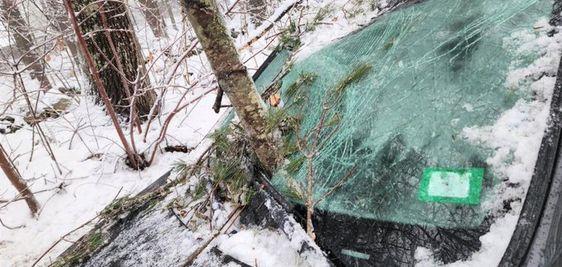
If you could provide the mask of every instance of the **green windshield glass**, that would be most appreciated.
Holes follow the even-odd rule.
[[[274,81],[281,72],[283,67],[290,55],[290,53],[286,50],[282,50],[274,53],[274,57],[270,62],[266,63],[267,67],[259,75],[255,81],[256,89],[261,93],[265,91],[272,81]]]
[[[307,91],[306,103],[295,109],[290,96],[284,96],[285,105],[289,111],[302,113],[301,134],[311,131],[318,124],[323,104],[331,89],[356,68],[365,64],[371,67],[367,76],[347,86],[339,103],[333,107],[339,119],[336,134],[323,136],[323,148],[314,159],[314,199],[323,199],[316,207],[325,210],[384,221],[445,227],[476,227],[481,224],[488,211],[486,204],[493,200],[496,194],[494,172],[485,162],[492,152],[466,141],[461,134],[465,127],[492,125],[502,112],[512,107],[520,99],[530,97],[530,90],[506,87],[506,77],[511,67],[523,66],[535,60],[540,55],[515,53],[506,40],[513,34],[523,31],[532,32],[537,21],[548,16],[551,9],[551,0],[513,0],[509,1],[487,0],[426,0],[400,9],[383,16],[366,28],[333,44],[297,63],[283,81],[283,93],[287,95],[287,89],[306,73],[317,75]],[[460,181],[470,176],[460,175],[445,176],[435,174],[437,185],[428,184],[423,192],[446,195],[449,181],[457,191],[450,196],[468,201],[439,201],[440,198],[420,197],[420,184],[424,172],[433,168],[450,168],[464,170],[477,170],[480,181]],[[306,189],[306,164],[302,164],[292,176],[283,171],[274,176],[273,182],[281,191],[294,196],[289,185],[296,182]]]

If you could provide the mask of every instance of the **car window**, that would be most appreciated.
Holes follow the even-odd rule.
[[[540,56],[532,51],[520,52],[511,41],[522,31],[533,32],[536,22],[550,14],[551,1],[443,0],[428,0],[395,11],[379,18],[372,24],[297,63],[283,81],[285,107],[301,118],[301,136],[318,126],[324,104],[331,91],[359,67],[368,66],[369,70],[365,77],[347,85],[340,100],[331,107],[332,117],[338,117],[337,132],[324,135],[323,148],[314,160],[315,182],[314,191],[315,199],[324,199],[316,206],[322,210],[382,221],[447,228],[477,228],[493,208],[501,208],[498,187],[502,177],[486,162],[494,151],[469,140],[470,128],[492,125],[498,117],[520,100],[535,97],[527,84],[509,83],[508,74],[511,69],[530,64]],[[292,173],[280,172],[273,179],[273,183],[288,196],[294,196],[291,186],[295,181],[303,185],[306,178],[306,163]],[[300,87],[302,98],[295,98],[291,88],[307,75],[315,77],[309,85]],[[300,156],[296,152],[291,161],[298,161]]]

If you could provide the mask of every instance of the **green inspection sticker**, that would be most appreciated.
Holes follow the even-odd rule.
[[[482,183],[484,175],[484,168],[425,168],[423,173],[418,194],[418,199],[422,201],[477,205],[480,203],[480,196],[482,188]]]

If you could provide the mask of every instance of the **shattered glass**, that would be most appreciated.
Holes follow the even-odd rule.
[[[256,88],[260,93],[264,92],[267,88],[280,74],[290,54],[287,50],[274,51],[271,56],[263,64],[263,68],[258,69],[254,75]]]
[[[548,17],[552,8],[551,1],[541,0],[518,0],[508,1],[486,0],[427,0],[397,10],[379,18],[371,25],[296,63],[291,71],[283,80],[283,93],[305,72],[317,75],[308,92],[308,99],[304,107],[301,128],[303,133],[310,132],[318,123],[324,99],[330,90],[358,65],[367,64],[372,68],[366,77],[347,87],[338,109],[341,118],[335,135],[326,137],[325,144],[314,160],[315,183],[314,192],[315,199],[319,199],[327,193],[333,191],[317,206],[320,210],[380,221],[453,229],[462,228],[477,228],[482,225],[496,194],[496,185],[500,182],[485,160],[494,152],[470,143],[462,137],[462,130],[466,127],[492,125],[502,112],[512,107],[518,100],[532,97],[524,84],[515,89],[507,87],[506,78],[511,66],[528,65],[540,55],[530,53],[523,55],[514,52],[505,39],[518,32],[531,29],[540,18]],[[418,197],[419,183],[425,168],[485,168],[480,205],[471,205],[420,201]],[[281,192],[289,192],[287,173],[282,172],[273,177],[273,182]],[[306,163],[293,176],[302,185],[306,184]],[[338,184],[350,169],[355,170],[340,188]]]

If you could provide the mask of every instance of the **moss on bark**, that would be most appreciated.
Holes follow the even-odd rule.
[[[215,0],[183,0],[182,3],[199,40],[203,47],[221,89],[226,93],[248,136],[251,144],[260,162],[271,172],[276,166],[280,157],[273,136],[267,127],[265,105],[258,94],[254,83],[248,74],[246,67],[241,62],[237,50],[222,17],[218,10]]]

